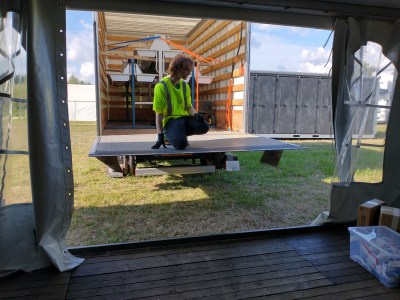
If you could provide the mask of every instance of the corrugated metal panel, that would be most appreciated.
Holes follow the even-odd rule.
[[[275,137],[303,137],[318,136],[322,135],[326,136],[332,134],[331,109],[329,98],[330,94],[330,78],[326,75],[299,74],[295,73],[259,73],[251,73],[250,85],[249,116],[248,131],[252,133],[261,134],[268,134]]]
[[[292,73],[273,73],[257,71],[251,73],[250,82],[250,95],[248,105],[248,122],[247,131],[251,133],[267,135],[271,137],[282,138],[318,138],[332,137],[333,131],[332,123],[331,88],[331,78],[327,75]],[[376,129],[376,111],[372,109],[369,112],[365,129],[366,136],[374,136]],[[363,98],[367,98],[372,89],[374,97],[377,97],[378,90],[377,89],[378,84],[371,78],[364,78],[363,84],[368,88],[363,89]],[[354,121],[356,129],[360,127],[362,120],[357,116]],[[355,134],[359,131],[355,130]]]

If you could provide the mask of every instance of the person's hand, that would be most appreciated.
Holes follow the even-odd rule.
[[[198,121],[201,123],[206,121],[205,120],[204,117],[200,114],[196,113],[195,115],[194,113],[194,116],[197,120]]]
[[[153,149],[159,149],[161,145],[165,148],[168,148],[165,146],[164,133],[160,133],[159,132],[158,137],[156,144],[151,147]]]

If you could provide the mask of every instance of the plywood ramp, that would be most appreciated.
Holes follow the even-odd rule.
[[[299,149],[299,146],[268,138],[249,134],[222,132],[215,132],[202,135],[188,137],[189,145],[185,150],[176,150],[169,144],[167,148],[151,149],[156,140],[156,134],[114,135],[99,136],[94,143],[89,155],[93,157],[123,155],[153,155],[176,154],[211,153],[220,152],[243,151],[256,151],[279,150],[292,150]]]

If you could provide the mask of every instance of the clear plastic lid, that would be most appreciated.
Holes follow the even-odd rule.
[[[368,242],[374,246],[378,248],[384,253],[393,257],[396,256],[400,259],[400,234],[393,230],[385,226],[365,226],[361,227],[349,227],[348,230],[362,239]]]

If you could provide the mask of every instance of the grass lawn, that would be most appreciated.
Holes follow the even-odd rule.
[[[303,225],[308,225],[323,211],[329,208],[329,192],[330,182],[334,169],[334,157],[333,142],[329,140],[303,141],[299,140],[290,142],[307,147],[302,150],[284,151],[278,167],[259,163],[262,152],[244,152],[234,153],[239,157],[241,171],[237,172],[220,171],[210,174],[175,176],[162,176],[110,178],[106,175],[105,165],[96,159],[87,157],[96,136],[95,122],[71,122],[71,132],[75,189],[75,208],[70,229],[67,236],[67,242],[69,246],[89,245],[192,236]]]

